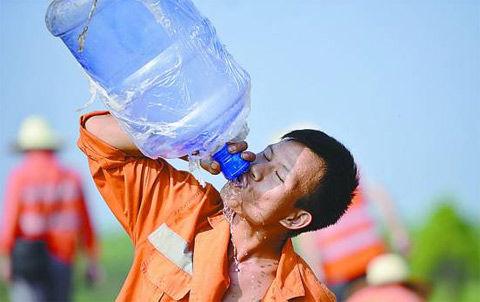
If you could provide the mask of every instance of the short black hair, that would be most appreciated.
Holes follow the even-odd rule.
[[[323,160],[325,166],[323,171],[323,175],[313,192],[299,199],[294,206],[307,211],[312,215],[312,220],[310,224],[302,229],[291,232],[292,237],[304,232],[313,231],[326,227],[335,223],[344,214],[351,202],[359,182],[357,168],[353,157],[349,150],[341,143],[335,139],[321,131],[309,129],[293,130],[281,137],[284,139],[291,139],[307,147]]]

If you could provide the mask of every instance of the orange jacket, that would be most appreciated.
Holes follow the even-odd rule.
[[[327,228],[320,230],[315,233],[318,249],[321,259],[323,271],[327,284],[336,284],[350,281],[365,274],[368,262],[376,256],[385,252],[385,246],[381,237],[376,229],[375,221],[368,211],[367,206],[363,198],[360,189],[354,198],[350,207],[337,223]]]
[[[229,225],[222,213],[222,205],[219,194],[209,183],[203,188],[190,173],[176,170],[163,159],[153,160],[143,156],[140,152],[129,155],[99,140],[86,130],[84,126],[87,119],[96,114],[108,114],[108,112],[90,114],[82,117],[78,145],[88,158],[91,172],[97,187],[113,213],[122,225],[132,240],[135,252],[132,266],[117,301],[220,301],[228,288],[230,281],[228,273],[228,257],[227,252],[230,239]],[[264,301],[285,301],[296,298],[302,301],[335,301],[334,296],[315,277],[311,270],[294,251],[290,240],[283,249],[276,277],[264,297]]]
[[[50,253],[65,263],[72,263],[79,241],[85,246],[90,257],[96,257],[96,240],[86,207],[79,176],[75,172],[61,166],[53,152],[45,151],[30,151],[25,154],[23,162],[10,174],[5,196],[0,241],[0,252],[9,256],[17,239],[42,240],[46,242]]]

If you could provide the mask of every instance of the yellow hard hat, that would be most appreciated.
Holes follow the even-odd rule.
[[[367,267],[367,280],[368,284],[373,285],[381,285],[402,282],[407,281],[409,273],[408,266],[405,260],[400,256],[396,254],[384,254],[376,257],[370,261]]]
[[[54,131],[45,119],[39,116],[29,116],[23,121],[18,134],[17,141],[17,146],[20,150],[24,151],[33,150],[54,150],[59,149],[60,145],[59,139]]]

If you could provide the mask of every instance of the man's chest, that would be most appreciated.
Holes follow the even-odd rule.
[[[230,284],[222,301],[261,301],[268,290],[275,277],[276,266],[276,262],[273,262],[242,264],[237,265],[233,260],[230,264],[229,273]]]

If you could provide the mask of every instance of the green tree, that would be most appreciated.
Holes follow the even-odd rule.
[[[411,257],[411,264],[412,274],[416,277],[428,280],[435,286],[441,286],[444,291],[449,293],[452,300],[458,298],[465,285],[473,280],[478,280],[480,267],[479,248],[479,242],[476,228],[460,215],[455,207],[455,202],[452,198],[446,199],[444,198],[433,211],[424,224],[418,231],[415,237]]]

